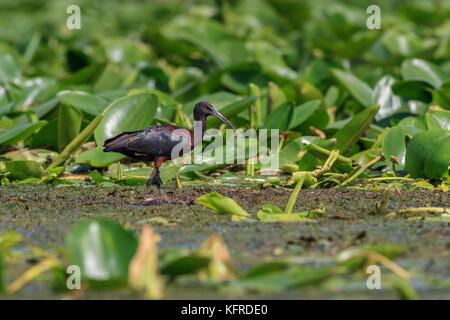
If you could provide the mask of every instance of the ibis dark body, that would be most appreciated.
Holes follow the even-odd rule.
[[[183,155],[183,150],[191,150],[195,147],[194,136],[194,131],[172,125],[161,125],[146,128],[142,130],[130,132],[124,132],[112,138],[106,140],[104,144],[104,152],[117,152],[136,160],[154,162],[154,168],[147,182],[147,192],[150,193],[150,187],[154,177],[157,188],[160,194],[162,194],[161,187],[162,183],[159,174],[159,168],[163,162]],[[201,121],[202,131],[202,139],[206,129],[206,120],[208,116],[214,116],[226,123],[234,129],[231,123],[208,103],[203,101],[196,104],[194,111],[194,121]],[[188,144],[186,148],[180,148],[180,152],[172,152],[175,147],[181,143]]]

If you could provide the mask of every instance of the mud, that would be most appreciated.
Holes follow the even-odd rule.
[[[325,190],[301,190],[294,211],[300,211],[325,206],[327,214],[315,224],[290,223],[232,222],[230,216],[217,214],[195,202],[197,197],[208,192],[219,192],[224,196],[231,197],[255,217],[257,211],[265,204],[272,204],[284,209],[291,191],[279,188],[257,189],[249,185],[237,187],[211,184],[185,186],[182,190],[175,190],[173,186],[166,186],[166,198],[155,196],[151,199],[146,198],[141,187],[131,187],[101,188],[97,186],[35,186],[29,185],[0,187],[0,231],[15,230],[22,234],[24,239],[16,250],[22,250],[34,246],[51,249],[57,246],[64,247],[64,237],[69,229],[83,219],[104,217],[116,220],[138,234],[147,218],[164,217],[170,224],[153,224],[154,230],[160,234],[162,239],[158,246],[162,249],[175,247],[196,248],[210,235],[216,233],[221,235],[230,251],[234,267],[241,273],[258,263],[285,258],[301,260],[311,265],[319,265],[324,261],[329,261],[338,251],[352,246],[385,242],[404,245],[408,248],[408,253],[395,261],[415,275],[415,286],[421,298],[450,298],[450,234],[447,222],[410,221],[404,218],[390,218],[372,213],[376,205],[382,198],[383,191],[375,191],[347,189]],[[373,292],[365,287],[365,275],[350,281],[336,284],[330,288],[309,288],[270,294],[247,293],[241,297],[250,299],[273,298],[295,299],[308,298],[396,298],[395,294],[388,290]],[[450,207],[449,193],[420,191],[402,191],[403,203],[408,207],[429,206]],[[168,287],[168,298],[237,298],[228,292],[178,284]],[[30,285],[15,296],[21,298],[43,298],[60,296],[42,285]],[[88,292],[83,298],[137,298],[126,291],[108,292]],[[390,211],[402,208],[400,198],[393,193],[386,209]],[[11,281],[22,270],[18,269],[7,274]]]

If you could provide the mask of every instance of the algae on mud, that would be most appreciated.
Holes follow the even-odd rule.
[[[200,187],[190,186],[184,188],[182,192],[171,187],[166,200],[146,202],[140,188],[132,187],[98,188],[91,186],[38,186],[28,185],[0,187],[0,230],[15,230],[21,233],[24,239],[13,251],[23,254],[31,247],[37,246],[49,250],[64,246],[64,238],[68,230],[80,221],[89,218],[108,218],[119,222],[137,234],[146,219],[160,217],[168,220],[168,224],[153,224],[154,231],[161,235],[160,250],[198,248],[207,237],[213,234],[221,235],[230,252],[232,265],[241,274],[264,262],[283,261],[296,265],[316,268],[334,264],[334,256],[344,249],[362,245],[377,245],[387,243],[404,246],[407,252],[396,262],[411,273],[413,285],[421,298],[449,298],[449,260],[444,258],[448,255],[449,243],[448,222],[436,222],[424,220],[412,221],[402,218],[388,218],[383,215],[373,215],[373,209],[383,196],[383,191],[355,190],[301,190],[294,210],[299,211],[317,208],[321,204],[325,204],[327,215],[317,219],[316,224],[234,222],[229,219],[197,204],[195,200],[201,193],[218,191],[225,196],[231,196],[253,216],[267,201],[283,208],[289,199],[290,191],[272,188],[257,190],[248,186],[234,187],[206,184]],[[188,287],[183,280],[167,286],[167,298],[185,298],[194,296],[198,298],[229,298],[237,296],[250,299],[269,298],[389,298],[397,297],[392,287],[375,292],[365,288],[366,276],[356,274],[350,278],[332,277],[322,285],[288,289],[281,292],[257,292],[240,289],[234,286],[219,290],[202,286],[197,282],[190,280]],[[446,192],[402,191],[403,200],[407,207],[430,206],[450,207],[450,200]],[[65,296],[66,292],[51,291],[39,281],[24,287],[20,293],[9,297],[23,298],[27,297],[44,298]],[[33,260],[16,261],[14,268],[7,268],[7,284],[33,264]],[[134,293],[121,290],[100,296],[109,298],[140,297]],[[392,196],[387,206],[389,211],[401,208],[400,198]],[[395,281],[396,276],[383,268],[383,283],[388,284]],[[82,298],[100,297],[94,290],[88,290]]]

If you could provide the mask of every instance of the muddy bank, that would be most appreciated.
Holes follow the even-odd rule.
[[[118,221],[137,233],[149,218],[163,217],[169,223],[153,224],[154,230],[163,236],[159,248],[179,247],[196,248],[212,233],[221,234],[230,251],[235,268],[241,273],[260,262],[283,258],[301,260],[308,265],[318,265],[329,262],[336,253],[345,248],[362,244],[374,244],[385,242],[404,245],[409,251],[397,263],[417,274],[418,288],[422,298],[450,298],[450,266],[449,261],[450,247],[448,223],[442,222],[412,221],[402,218],[389,218],[373,214],[373,210],[382,197],[382,191],[353,190],[301,190],[295,209],[297,211],[317,208],[321,205],[325,206],[327,214],[315,224],[231,222],[230,216],[219,215],[196,203],[196,197],[209,192],[217,192],[232,198],[253,215],[265,204],[271,203],[284,209],[291,190],[277,189],[258,190],[251,187],[231,187],[207,184],[199,186],[188,186],[181,191],[169,186],[166,198],[145,199],[142,187],[101,188],[97,186],[68,187],[42,186],[18,186],[0,187],[0,232],[11,230],[19,231],[25,237],[18,249],[34,246],[45,248],[64,245],[64,238],[68,229],[83,219],[105,217]],[[289,291],[274,295],[248,294],[246,298],[328,298],[361,297],[384,298],[395,297],[392,292],[374,293],[365,288],[364,276],[352,285],[348,283],[342,285],[349,290],[343,292],[316,288]],[[401,191],[404,203],[407,207],[429,206],[450,207],[449,193],[417,191],[411,192]],[[173,298],[195,297],[200,298],[230,298],[229,293],[192,287],[171,287],[168,295]],[[387,207],[388,211],[401,209],[400,198],[393,193]],[[107,293],[108,298],[118,298],[129,295],[128,292]],[[45,289],[31,286],[30,293],[26,288],[22,294],[34,296],[36,291]],[[93,292],[86,296],[101,298],[101,294]],[[434,282],[442,284],[447,282],[447,287],[433,286]]]

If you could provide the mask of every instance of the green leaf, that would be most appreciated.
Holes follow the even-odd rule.
[[[340,129],[334,136],[337,141],[335,147],[337,149],[342,153],[347,154],[362,135],[372,122],[374,120],[375,116],[380,108],[380,106],[376,105],[366,109],[359,113],[355,116]]]
[[[450,131],[450,111],[431,110],[427,113],[426,118],[426,120],[429,130],[445,130]]]
[[[112,182],[108,179],[103,178],[101,174],[96,170],[93,170],[89,175],[92,179],[94,181],[98,183],[105,182]]]
[[[11,54],[2,52],[0,52],[0,83],[2,82],[6,82],[16,80],[20,75],[20,71],[16,62],[14,58]]]
[[[322,101],[318,100],[312,100],[295,107],[294,110],[294,114],[293,119],[290,124],[288,129],[292,129],[300,125],[304,122],[317,111]]]
[[[30,144],[31,147],[42,146],[48,147],[49,145],[52,149],[57,150],[58,148],[58,119],[56,118],[49,122],[32,137]]]
[[[119,153],[112,152],[104,153],[102,147],[96,147],[96,148],[88,150],[80,154],[75,160],[78,164],[85,164],[89,165],[93,167],[105,167],[110,165],[126,157]]]
[[[290,222],[288,221],[297,222],[316,222],[316,221],[305,217],[305,214],[293,213],[279,213],[277,214],[267,213],[262,210],[258,211],[257,216],[260,221],[267,222]]]
[[[0,145],[12,145],[16,143],[25,139],[41,128],[47,124],[47,121],[37,121],[39,122],[21,124],[11,129],[0,135]]]
[[[426,82],[436,88],[441,88],[442,84],[450,80],[450,76],[443,71],[440,67],[434,64],[421,59],[416,59],[412,59],[406,60],[402,63],[401,70],[402,75],[405,80],[417,80]]]
[[[100,123],[95,130],[94,136],[98,146],[102,146],[105,140],[126,131],[134,131],[143,129],[149,125],[153,119],[157,109],[158,104],[158,100],[155,95],[147,93],[141,93],[124,97],[117,100],[107,107],[104,112],[104,116]]]
[[[264,273],[258,276],[254,276],[230,283],[232,287],[243,288],[250,290],[255,290],[261,292],[275,292],[292,288],[308,286],[309,285],[316,286],[324,281],[333,275],[333,269],[324,267],[320,268],[314,268],[292,267],[293,268],[284,269],[277,271]]]
[[[80,267],[82,277],[90,280],[103,281],[113,281],[126,282],[128,278],[128,266],[137,249],[137,240],[131,232],[126,230],[120,225],[115,222],[104,219],[98,220],[87,220],[76,225],[68,234],[66,238],[66,244],[72,263]]]
[[[400,164],[395,168],[400,170],[404,169],[405,163],[406,148],[405,137],[407,135],[413,136],[420,131],[413,127],[405,126],[395,126],[397,127],[390,128],[383,139],[382,146],[383,153],[389,164],[390,162],[389,158],[394,155],[398,160]]]
[[[85,92],[81,91],[77,91],[65,90],[67,91],[62,91],[57,94],[60,99],[61,103],[75,107],[87,113],[95,116],[102,112],[108,104],[107,100],[98,96]]]
[[[397,95],[404,98],[426,102],[431,102],[431,94],[428,90],[431,86],[426,82],[418,80],[406,80],[404,81],[396,81],[391,87],[393,92]]]
[[[392,115],[402,107],[402,102],[400,97],[394,94],[391,87],[395,81],[394,77],[388,75],[381,78],[376,85],[373,91],[372,104],[380,105],[380,109],[376,116],[376,119],[381,119],[386,118]]]
[[[59,150],[63,149],[72,141],[77,137],[80,131],[83,115],[79,110],[68,105],[60,104],[59,108],[58,123],[58,146]]]
[[[8,178],[15,180],[15,179],[19,180],[23,180],[30,177],[41,178],[44,173],[44,171],[39,163],[35,161],[25,160],[18,160],[16,161],[9,161],[5,163],[6,170],[9,174]]]
[[[71,142],[66,147],[57,158],[56,157],[50,165],[48,169],[52,169],[65,163],[65,161],[75,153],[88,139],[92,134],[102,119],[103,117],[103,113],[101,113],[92,120],[89,125],[85,127],[81,133]]]
[[[422,131],[415,135],[408,145],[406,155],[406,168],[408,172],[412,177],[416,178],[420,177],[433,178],[449,177],[448,168],[450,160],[450,131],[434,130],[432,131]]]
[[[263,124],[262,128],[267,129],[278,129],[282,132],[287,131],[291,126],[291,122],[293,121],[294,113],[294,107],[292,103],[286,102],[279,106],[274,109],[267,117]]]
[[[356,77],[352,74],[342,70],[333,68],[331,70],[332,74],[340,84],[344,86],[358,102],[367,107],[373,104],[372,101],[372,97],[373,93],[371,88],[365,83]]]
[[[232,199],[227,197],[224,197],[218,193],[211,193],[200,196],[196,199],[200,204],[205,206],[221,214],[229,214],[234,215],[249,216],[249,214]]]
[[[198,271],[208,266],[211,258],[196,254],[191,254],[174,260],[169,263],[162,268],[161,273],[168,276],[172,277],[172,278],[180,275],[196,273]]]

